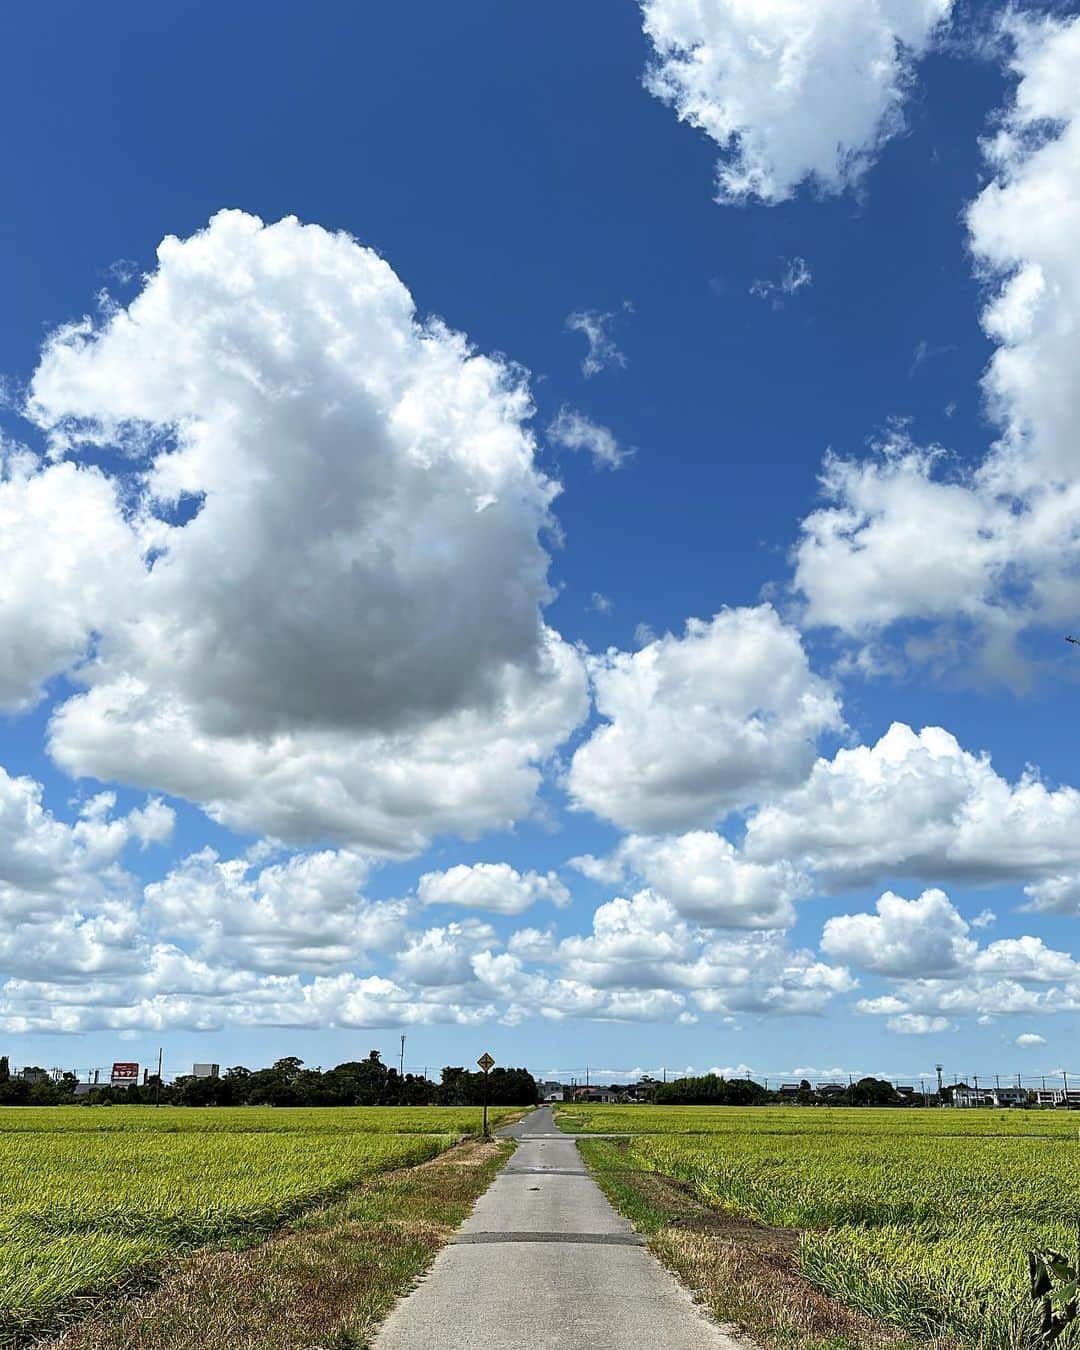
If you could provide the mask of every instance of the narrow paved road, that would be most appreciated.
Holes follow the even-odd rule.
[[[506,1132],[522,1142],[418,1288],[397,1306],[374,1340],[374,1350],[517,1350],[531,1346],[549,1350],[626,1350],[637,1345],[659,1350],[735,1350],[736,1343],[702,1313],[675,1279],[649,1252],[627,1222],[617,1214],[587,1172],[572,1137],[557,1132],[550,1108],[543,1108]]]

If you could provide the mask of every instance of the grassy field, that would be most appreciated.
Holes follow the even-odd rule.
[[[777,1231],[791,1229],[799,1269],[817,1288],[917,1339],[948,1337],[979,1347],[1015,1347],[1035,1344],[1033,1314],[1027,1292],[1027,1250],[1038,1245],[1074,1252],[1080,1211],[1080,1118],[1067,1113],[982,1111],[567,1107],[558,1113],[561,1126],[581,1132],[630,1131],[629,1141],[592,1140],[584,1145],[585,1156],[614,1195],[627,1176],[671,1177],[711,1210],[754,1220]],[[628,1213],[641,1200],[636,1200],[621,1196]],[[1078,1341],[1072,1331],[1058,1345]]]
[[[172,1261],[152,1290],[120,1297],[49,1344],[47,1350],[314,1350],[358,1350],[369,1345],[374,1328],[402,1293],[427,1269],[443,1242],[464,1219],[513,1148],[508,1142],[470,1140],[423,1164],[374,1177],[331,1204],[305,1213],[261,1244],[231,1253],[207,1248]]]
[[[290,1217],[341,1193],[366,1178],[430,1160],[479,1127],[479,1111],[450,1108],[350,1108],[322,1110],[98,1108],[0,1109],[0,1345],[10,1345],[90,1299],[141,1278],[176,1253],[211,1244],[241,1246],[255,1242]],[[513,1113],[496,1109],[495,1122]]]

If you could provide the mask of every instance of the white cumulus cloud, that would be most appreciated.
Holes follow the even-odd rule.
[[[901,620],[930,626],[905,644],[908,656],[976,662],[994,676],[1016,684],[1031,676],[1017,640],[1029,628],[1057,627],[1073,621],[1080,560],[1080,485],[1075,466],[1075,428],[1080,417],[1080,388],[1075,378],[1075,333],[1080,317],[1080,259],[1071,244],[1080,228],[1080,21],[1011,13],[1004,22],[1018,84],[995,137],[985,144],[991,179],[966,212],[971,250],[988,295],[981,323],[995,347],[982,384],[1001,437],[973,467],[955,462],[938,448],[913,446],[903,435],[892,435],[877,456],[860,462],[829,457],[822,478],[827,503],[807,517],[795,553],[796,585],[806,598],[806,619],[865,641]]]
[[[710,825],[725,813],[801,780],[812,764],[817,736],[842,726],[838,700],[827,682],[812,672],[798,633],[769,606],[724,610],[709,621],[689,620],[682,638],[669,634],[632,653],[613,649],[589,661],[596,705],[603,722],[574,754],[566,779],[573,804],[637,832],[658,833]]]
[[[570,863],[592,879],[611,885],[632,876],[669,901],[680,915],[711,928],[781,929],[790,927],[795,918],[794,902],[809,892],[809,880],[785,861],[767,864],[748,862],[726,838],[712,831],[692,831],[679,836],[627,836],[610,857],[601,860],[586,854]]]
[[[535,466],[529,392],[512,366],[474,352],[461,334],[416,316],[410,294],[386,263],[349,237],[287,219],[270,226],[240,211],[226,211],[190,239],[165,239],[156,266],[130,304],[54,333],[33,378],[27,413],[51,435],[54,454],[98,444],[121,450],[141,475],[141,510],[155,522],[152,566],[140,568],[125,606],[102,622],[96,650],[79,675],[88,688],[58,710],[51,726],[51,753],[72,774],[155,785],[195,800],[226,825],[300,842],[320,838],[393,852],[410,852],[440,829],[472,833],[527,813],[539,780],[539,766],[585,713],[584,677],[576,654],[543,624],[548,556],[541,541],[557,486]],[[74,512],[86,484],[107,495],[108,485],[67,465]],[[69,663],[81,631],[75,624],[50,658]]]
[[[563,405],[548,428],[548,436],[554,443],[574,451],[584,450],[590,454],[596,466],[611,469],[619,468],[634,451],[621,446],[610,429],[593,421],[584,415]]]
[[[977,884],[1035,880],[1080,862],[1080,792],[1070,786],[1050,789],[1031,771],[1013,785],[996,773],[987,755],[973,755],[943,728],[928,727],[919,732],[897,722],[874,745],[840,749],[832,759],[819,758],[803,784],[760,808],[748,821],[745,856],[756,861],[790,860],[813,873],[833,890],[892,873],[934,880],[954,879]]]
[[[858,182],[887,140],[903,128],[903,108],[912,78],[912,61],[927,49],[936,31],[949,14],[952,0],[640,0],[645,31],[655,51],[645,84],[655,96],[672,106],[680,119],[705,132],[723,151],[717,172],[717,197],[723,203],[755,198],[771,204],[786,199],[806,180],[821,192],[836,193]]]
[[[458,865],[447,870],[423,873],[416,888],[418,897],[424,905],[449,904],[505,914],[519,914],[539,901],[547,901],[559,907],[570,904],[570,893],[554,873],[541,874],[531,870],[522,874],[506,863],[481,863],[470,865]]]

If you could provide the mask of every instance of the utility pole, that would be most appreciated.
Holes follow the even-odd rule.
[[[162,1075],[163,1057],[163,1048],[159,1047],[158,1063],[157,1068],[157,1081],[155,1091],[155,1106],[160,1105],[160,1099]]]
[[[405,1032],[400,1035],[399,1077],[404,1078],[404,1058],[406,1038]]]
[[[940,1063],[935,1065],[937,1081],[938,1104],[940,1108],[943,1104],[943,1088],[942,1077],[943,1067]]]

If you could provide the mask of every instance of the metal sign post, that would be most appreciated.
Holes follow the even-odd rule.
[[[488,1075],[495,1062],[493,1058],[489,1053],[485,1052],[477,1062],[483,1073],[483,1135],[485,1139],[489,1137],[488,1116]]]

